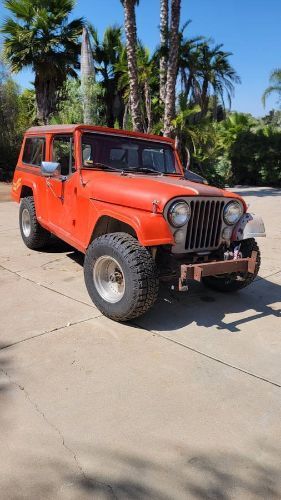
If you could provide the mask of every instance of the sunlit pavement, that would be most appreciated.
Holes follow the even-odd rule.
[[[179,294],[162,287],[158,302],[152,311],[130,325],[117,324],[103,317],[92,304],[85,289],[82,270],[83,256],[64,244],[56,242],[45,252],[33,252],[23,245],[18,228],[18,205],[6,202],[0,203],[0,344],[0,497],[6,500],[29,499],[172,499],[281,499],[281,322],[280,318],[281,282],[281,191],[268,188],[244,188],[235,190],[244,193],[251,210],[264,216],[268,238],[259,241],[263,258],[260,276],[252,286],[234,295],[218,294],[194,283],[188,293]]]

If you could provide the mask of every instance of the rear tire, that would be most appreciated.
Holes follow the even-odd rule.
[[[116,321],[127,321],[142,315],[150,309],[157,298],[159,285],[158,274],[154,260],[148,250],[144,247],[133,237],[126,233],[119,232],[103,235],[95,239],[88,248],[84,263],[84,274],[86,287],[93,302],[104,315]]]
[[[40,225],[38,221],[36,216],[35,205],[33,196],[29,196],[22,199],[21,202],[19,212],[19,223],[21,235],[24,242],[27,247],[31,249],[38,249],[44,247],[49,241],[51,234]]]
[[[215,276],[209,276],[202,279],[203,284],[207,287],[218,291],[225,292],[233,292],[237,291],[246,287],[252,283],[256,277],[259,271],[261,260],[261,256],[260,251],[255,239],[252,238],[241,241],[241,245],[240,250],[244,258],[251,256],[253,250],[257,252],[256,266],[255,269],[254,274],[246,273],[237,275],[235,273],[227,275]]]

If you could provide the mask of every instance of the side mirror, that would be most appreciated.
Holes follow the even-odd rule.
[[[52,162],[44,161],[41,164],[41,172],[42,176],[47,177],[54,177],[56,178],[61,176],[61,167],[60,163],[56,162]]]

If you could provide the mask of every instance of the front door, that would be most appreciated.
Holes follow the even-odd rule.
[[[50,230],[59,236],[68,238],[73,232],[76,216],[76,199],[77,173],[75,169],[75,163],[73,141],[73,135],[55,135],[52,140],[51,147],[51,160],[60,163],[61,167],[61,176],[58,178],[53,178],[47,179],[47,195],[48,217]]]

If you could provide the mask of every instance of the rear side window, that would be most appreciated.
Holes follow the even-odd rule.
[[[22,161],[27,164],[37,166],[41,166],[42,161],[44,161],[45,157],[45,138],[34,137],[32,138],[28,138],[25,140],[25,144],[24,148],[23,157]]]

